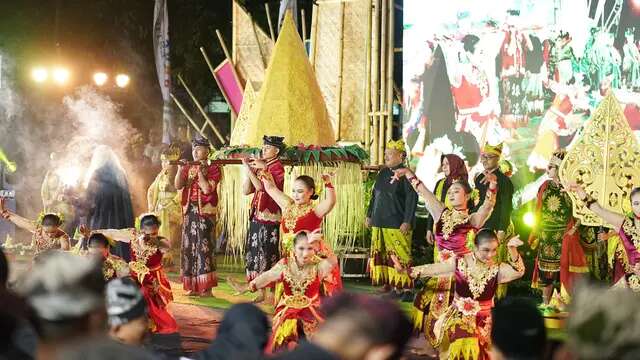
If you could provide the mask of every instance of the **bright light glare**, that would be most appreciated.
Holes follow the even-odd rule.
[[[53,70],[53,78],[55,82],[61,85],[66,84],[70,77],[70,73],[68,69],[59,67]]]
[[[37,67],[32,70],[32,76],[33,80],[39,83],[46,81],[48,77],[48,70],[42,67]]]
[[[116,85],[121,88],[123,88],[127,86],[129,84],[130,80],[129,76],[125,74],[118,74],[115,79],[116,81]]]
[[[93,79],[96,85],[98,86],[102,86],[106,83],[108,79],[108,75],[106,73],[102,72],[98,72],[93,75]]]
[[[532,227],[534,226],[536,221],[534,213],[530,212],[528,212],[524,214],[523,219],[524,224],[528,226],[528,227]]]
[[[68,167],[65,167],[58,170],[57,174],[64,185],[71,186],[75,186],[78,182],[80,178],[81,173],[81,169],[76,166],[72,166]]]

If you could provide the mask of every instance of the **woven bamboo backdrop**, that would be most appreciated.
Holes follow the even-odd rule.
[[[252,81],[256,91],[260,89],[261,85],[264,80],[265,72],[275,43],[271,39],[252,19],[248,12],[234,0],[233,5],[233,44],[232,42],[233,61],[240,76],[245,81]]]
[[[364,133],[363,124],[367,115],[365,95],[367,91],[368,74],[367,65],[367,50],[369,33],[369,9],[371,5],[371,0],[353,0],[348,2],[326,1],[318,1],[318,6],[314,7],[312,27],[312,57],[311,61],[327,106],[329,117],[336,132],[337,141],[345,141],[364,142]]]

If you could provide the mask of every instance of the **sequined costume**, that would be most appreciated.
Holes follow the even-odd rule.
[[[640,292],[640,277],[632,270],[640,260],[640,220],[634,217],[627,217],[624,221],[618,233],[623,247],[626,253],[626,262],[623,262],[623,266],[625,275],[620,278],[620,281],[626,282],[626,286],[636,292]]]

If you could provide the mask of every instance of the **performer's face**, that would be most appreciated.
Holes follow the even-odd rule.
[[[385,165],[388,167],[394,167],[400,165],[404,160],[404,152],[399,151],[395,149],[386,149],[384,155]]]
[[[450,171],[449,162],[447,158],[445,158],[447,157],[443,158],[441,166],[442,172],[446,175],[444,176],[448,176],[450,175]]]
[[[292,198],[296,204],[305,204],[309,202],[313,193],[313,189],[308,188],[304,182],[300,180],[296,180],[294,184],[292,191]]]
[[[46,235],[51,236],[55,235],[57,232],[59,227],[54,225],[42,225],[42,230]]]
[[[209,152],[209,148],[205,146],[197,146],[193,147],[192,153],[194,161],[199,161],[206,160],[208,156]]]
[[[636,217],[640,217],[640,193],[637,193],[639,194],[635,194],[631,199],[631,202],[632,210],[634,214]]]
[[[159,226],[157,225],[144,225],[146,226],[142,227],[142,232],[146,235],[152,237],[157,237],[159,232]]]
[[[457,209],[466,208],[468,197],[463,186],[457,183],[452,184],[447,192],[448,199],[451,206]]]
[[[266,144],[262,146],[262,158],[265,159],[270,159],[274,158],[278,156],[279,149],[277,147],[270,145]]]
[[[549,178],[556,180],[558,177],[558,170],[557,166],[550,164],[549,164],[547,168],[547,174]]]
[[[91,255],[99,256],[104,257],[106,258],[108,254],[108,248],[104,246],[101,244],[94,243],[89,246],[88,250]]]
[[[486,171],[487,170],[492,170],[498,167],[499,160],[499,156],[498,156],[494,154],[487,153],[483,153],[480,158],[482,164]]]
[[[295,253],[296,259],[299,263],[306,264],[310,263],[312,259],[315,255],[316,251],[314,246],[308,242],[307,236],[302,238],[297,238],[294,249]]]
[[[492,262],[495,257],[497,253],[498,244],[498,240],[492,240],[490,241],[484,241],[480,243],[480,244],[476,246],[475,255],[477,259],[485,263]]]

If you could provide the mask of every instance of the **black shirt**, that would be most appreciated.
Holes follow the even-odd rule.
[[[302,341],[296,348],[291,351],[279,354],[273,357],[272,359],[281,360],[291,360],[295,359],[314,360],[339,360],[339,357],[320,347],[312,343],[306,341]]]
[[[403,177],[398,181],[391,183],[391,179],[393,175],[393,170],[400,168],[405,166],[401,165],[392,169],[388,168],[384,168],[379,172],[374,186],[372,190],[372,196],[367,211],[367,215],[371,220],[371,226],[382,228],[387,228],[398,229],[402,223],[408,223],[414,226],[418,196],[407,179]]]
[[[497,185],[496,204],[490,216],[485,223],[483,227],[496,231],[507,231],[511,220],[511,214],[513,209],[512,200],[514,189],[511,180],[498,169],[493,172],[496,176],[497,180]],[[489,184],[484,184],[480,181],[484,179],[484,174],[481,173],[475,177],[475,187],[478,189],[480,198],[479,201],[478,206],[476,206],[475,211],[483,204],[488,190]]]

